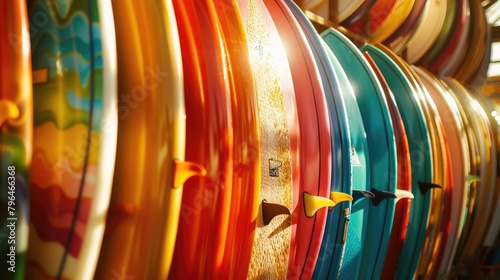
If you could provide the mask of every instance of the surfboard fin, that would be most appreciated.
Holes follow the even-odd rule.
[[[280,204],[270,203],[269,203],[264,199],[261,204],[262,210],[262,214],[263,224],[268,226],[272,219],[279,215],[291,215],[291,211],[285,206]]]
[[[118,204],[111,206],[108,212],[106,224],[105,228],[104,237],[106,237],[110,235],[116,228],[126,217],[131,216],[136,212],[136,210],[135,206],[131,203],[120,203],[122,204]]]
[[[475,182],[479,182],[480,180],[480,176],[474,175],[468,175],[467,178],[467,184],[469,185]]]
[[[331,199],[319,196],[315,196],[311,195],[306,192],[303,193],[304,208],[306,216],[310,218],[313,217],[316,212],[320,209],[324,207],[333,207],[335,206],[335,202]]]
[[[10,120],[18,118],[20,114],[19,109],[14,102],[13,102],[9,100],[0,100],[0,127],[4,125],[4,123]]]
[[[393,198],[397,198],[396,194],[393,193],[388,191],[380,191],[373,188],[372,188],[371,192],[376,196],[371,200],[373,204],[374,205],[376,206],[380,204],[383,200]]]
[[[414,199],[414,196],[410,191],[397,189],[395,194],[396,196],[396,204],[399,200],[407,198],[408,199]]]
[[[335,204],[336,205],[340,203],[349,201],[353,201],[353,197],[351,195],[341,192],[330,192],[330,198]],[[329,210],[332,210],[333,208],[334,207],[329,207]]]
[[[442,189],[442,186],[433,183],[429,183],[418,181],[418,185],[421,193],[424,195],[426,194],[428,190],[433,189]]]
[[[358,200],[364,198],[374,198],[375,196],[372,192],[364,190],[352,190],[353,203],[354,203]]]
[[[185,161],[174,160],[174,183],[173,188],[177,188],[183,185],[186,180],[194,176],[206,176],[206,169],[201,165],[197,163]]]

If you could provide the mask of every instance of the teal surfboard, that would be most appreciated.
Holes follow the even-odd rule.
[[[410,218],[407,235],[403,248],[400,261],[397,265],[397,275],[398,279],[410,279],[415,272],[418,264],[418,260],[422,250],[427,226],[432,194],[432,191],[422,192],[419,186],[419,182],[431,182],[432,178],[432,161],[430,143],[430,139],[423,111],[418,101],[418,97],[415,92],[408,78],[391,58],[378,48],[371,45],[367,45],[360,48],[364,51],[367,51],[371,56],[380,69],[393,93],[404,123],[409,142],[409,146],[411,155],[412,175],[412,192],[414,195],[410,212]]]
[[[369,190],[375,194],[368,208],[368,219],[367,224],[369,232],[362,241],[359,261],[355,272],[341,270],[340,279],[367,279],[374,276],[375,268],[385,257],[387,247],[389,242],[393,219],[395,203],[395,193],[397,185],[396,175],[397,171],[397,157],[394,139],[394,132],[387,103],[380,84],[376,78],[375,74],[357,47],[341,33],[332,29],[328,29],[321,34],[323,38],[341,63],[353,87],[366,131],[366,139],[369,151],[370,185]]]

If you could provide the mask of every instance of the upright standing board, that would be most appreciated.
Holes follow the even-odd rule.
[[[32,63],[34,71],[45,73],[33,88],[34,129],[33,134],[33,160],[31,170],[31,213],[27,279],[92,279],[96,266],[105,226],[105,219],[110,198],[115,161],[117,134],[117,122],[116,53],[114,25],[110,1],[103,0],[73,1],[36,1],[28,1],[33,56]]]
[[[231,93],[232,87],[227,54],[220,26],[212,1],[194,1],[174,0],[173,4],[179,30],[184,76],[184,82],[186,105],[186,160],[201,163],[206,169],[206,176],[193,178],[187,181],[182,198],[181,211],[174,254],[169,279],[187,279],[220,278],[228,272],[222,269],[226,242],[228,238],[233,186],[233,175],[235,171],[234,154],[233,121],[231,103]],[[251,140],[254,135],[248,135]]]
[[[295,95],[292,78],[284,47],[270,15],[262,1],[258,0],[239,1],[239,7],[247,36],[249,56],[254,76],[258,100],[258,108],[260,128],[261,190],[258,204],[259,210],[256,220],[256,230],[251,255],[250,265],[247,279],[260,279],[264,278],[285,279],[288,271],[288,263],[292,230],[290,212],[292,205],[293,186],[299,178],[297,157],[298,123]]]
[[[400,279],[407,279],[408,270],[416,270],[416,261],[412,264],[412,258],[419,255],[422,249],[428,220],[432,191],[421,190],[418,182],[432,182],[432,164],[429,133],[422,106],[419,102],[419,98],[415,84],[411,82],[411,76],[406,63],[383,45],[374,46],[367,45],[360,48],[369,53],[376,63],[386,79],[402,116],[409,142],[411,166],[412,170],[412,192],[414,196],[410,210],[410,218],[406,238],[402,244],[400,243],[401,248],[392,259],[400,262],[385,262],[382,277],[389,279],[394,278],[397,274],[401,274]]]
[[[330,125],[332,154],[335,155],[332,159],[332,177],[330,189],[331,193],[342,193],[351,195],[352,183],[352,167],[350,158],[351,152],[351,142],[349,133],[348,120],[341,84],[337,74],[323,45],[323,41],[306,16],[292,1],[287,0],[286,3],[303,29],[319,70],[328,107]],[[337,275],[340,268],[340,259],[344,252],[345,242],[341,241],[347,230],[345,226],[346,221],[344,212],[338,205],[334,211],[329,211],[321,248],[320,255],[316,264],[315,274],[321,278],[316,271],[323,271],[322,278],[327,278],[328,274]],[[336,264],[332,268],[332,263]]]
[[[26,260],[26,253],[28,241],[29,205],[28,199],[30,178],[29,172],[32,156],[33,131],[31,53],[29,36],[28,13],[25,1],[1,1],[0,6],[0,159],[0,188],[2,192],[0,196],[0,203],[2,211],[0,212],[2,241],[0,246],[1,258],[0,279],[24,279]],[[8,239],[9,235],[15,237]]]
[[[328,210],[327,206],[335,206],[334,202],[329,199],[330,193],[332,155],[331,151],[330,128],[327,105],[318,70],[306,38],[297,21],[286,5],[282,0],[263,0],[276,26],[282,42],[286,48],[286,52],[292,75],[295,90],[300,133],[299,160],[300,166],[299,174],[300,178],[298,186],[294,184],[292,214],[292,234],[287,277],[311,278],[313,273],[320,249]],[[311,207],[313,201],[322,201],[317,207]]]
[[[366,131],[369,153],[369,163],[370,173],[378,176],[370,176],[370,190],[374,193],[377,200],[373,200],[369,207],[368,226],[372,231],[364,237],[360,261],[356,275],[344,275],[341,270],[341,277],[369,278],[376,275],[379,262],[383,263],[389,241],[394,212],[396,184],[397,163],[396,148],[394,141],[394,132],[385,97],[373,71],[357,47],[343,35],[332,29],[328,29],[321,34],[339,60],[341,64],[346,65],[345,70],[351,83],[355,85],[356,98]]]

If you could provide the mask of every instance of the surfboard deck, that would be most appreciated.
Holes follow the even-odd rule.
[[[228,272],[222,270],[226,241],[228,234],[235,167],[234,156],[235,143],[232,136],[233,124],[231,102],[231,87],[225,48],[220,27],[211,1],[177,1],[172,1],[179,30],[182,59],[184,70],[184,90],[186,102],[186,160],[199,163],[206,168],[206,177],[193,177],[185,183],[185,191],[182,196],[181,211],[171,271],[169,275],[169,279],[200,279],[208,277],[219,278]],[[252,139],[252,135],[247,135]]]
[[[404,199],[396,198],[395,212],[393,222],[393,226],[390,234],[390,238],[385,259],[382,261],[382,265],[377,266],[373,277],[382,278],[383,269],[386,262],[395,263],[400,256],[396,253],[401,250],[401,246],[397,247],[403,244],[397,244],[405,239],[409,220],[409,215],[411,199],[414,197],[411,193],[411,166],[408,140],[401,115],[394,99],[394,96],[381,71],[368,52],[365,51],[364,54],[374,71],[382,86],[387,102],[394,130],[397,155],[397,190],[406,192]]]
[[[292,209],[292,196],[294,180],[297,180],[297,174],[293,172],[298,166],[291,164],[296,163],[298,122],[296,114],[295,95],[292,78],[286,55],[277,30],[263,2],[255,0],[251,1],[239,1],[239,6],[247,34],[250,57],[258,98],[258,106],[261,136],[260,168],[261,176],[261,191],[258,204],[260,209],[256,221],[257,226],[251,254],[250,267],[246,279],[260,279],[264,278],[285,279],[288,271],[288,261],[290,248],[291,228],[291,216],[282,213],[265,221],[264,217],[272,211],[266,208],[266,204],[277,204],[289,210]]]
[[[120,155],[129,157],[132,150],[136,161],[119,160],[115,176],[115,186],[113,191],[106,235],[97,270],[97,276],[105,278],[119,277],[168,278],[173,255],[180,214],[184,180],[193,175],[202,175],[204,170],[198,165],[184,161],[186,146],[186,114],[184,99],[183,68],[181,64],[181,51],[172,2],[157,1],[146,4],[141,2],[121,4],[114,2],[114,14],[119,27],[117,31],[118,42],[122,42],[118,49],[120,103],[118,109],[121,113],[119,126],[120,138],[118,149]],[[134,259],[137,255],[146,256],[140,260]],[[141,246],[136,245],[137,239],[141,240]],[[161,150],[165,151],[161,155],[157,152]],[[144,188],[137,188],[138,184]]]
[[[350,155],[351,153],[351,145],[348,124],[348,119],[338,76],[330,62],[327,52],[323,45],[323,41],[305,14],[301,11],[299,7],[291,1],[285,1],[289,8],[292,12],[303,30],[318,68],[321,78],[328,108],[328,113],[331,130],[331,146],[332,154],[337,155],[332,160],[332,179],[330,185],[330,192],[339,192],[351,195],[352,191],[352,171]],[[314,273],[313,278],[319,277],[324,278],[330,274],[337,275],[340,268],[340,261],[345,249],[345,242],[342,242],[343,237],[346,233],[345,225],[346,221],[342,209],[335,209],[328,212],[324,235],[323,236],[322,245]]]
[[[257,218],[260,192],[261,188],[261,177],[263,173],[261,169],[262,159],[259,155],[262,141],[259,121],[258,92],[254,84],[254,76],[252,72],[251,62],[247,39],[238,5],[235,0],[219,0],[213,1],[216,14],[220,24],[227,53],[229,73],[232,81],[231,92],[231,107],[233,126],[233,139],[234,143],[233,158],[234,163],[232,192],[231,197],[231,208],[228,225],[229,229],[226,241],[223,260],[221,266],[221,277],[241,279],[247,276],[249,268],[253,242],[256,229],[255,219]]]
[[[337,211],[343,215],[342,232],[342,236],[338,236],[333,240],[323,241],[328,247],[332,243],[333,246],[345,246],[344,252],[339,256],[335,250],[329,266],[325,265],[318,267],[313,277],[321,279],[330,277],[338,277],[341,273],[354,273],[356,272],[361,246],[360,240],[363,240],[368,230],[366,226],[368,216],[365,212],[370,202],[369,197],[357,197],[355,193],[362,194],[359,192],[369,192],[369,169],[367,164],[368,158],[368,148],[365,136],[366,134],[361,115],[352,86],[341,64],[331,50],[329,45],[323,40],[325,49],[342,85],[342,92],[348,116],[349,133],[351,139],[350,162],[352,166],[352,188],[353,201],[334,208],[333,211]],[[341,271],[336,269],[338,266]]]
[[[384,75],[393,93],[397,105],[400,110],[409,142],[411,166],[412,170],[412,192],[414,196],[410,210],[410,218],[407,232],[407,236],[402,245],[401,253],[398,256],[399,262],[393,263],[387,262],[384,264],[383,277],[406,279],[409,270],[416,269],[416,262],[414,265],[411,258],[416,254],[420,254],[423,246],[424,239],[429,213],[432,190],[424,192],[420,189],[418,182],[432,182],[432,165],[429,133],[422,106],[419,102],[418,88],[409,71],[409,67],[401,58],[397,56],[385,46],[378,44],[376,46],[368,45],[362,47],[361,50],[368,51]]]
[[[0,215],[2,222],[2,229],[0,233],[4,238],[0,250],[2,254],[1,260],[4,265],[0,274],[1,279],[23,279],[25,274],[27,245],[28,245],[29,203],[28,196],[29,192],[30,176],[29,172],[32,159],[33,121],[31,56],[27,7],[25,1],[5,1],[0,4],[0,58],[0,166],[2,172],[0,187],[3,191],[0,197],[0,203],[4,210]],[[15,239],[6,239],[14,233]],[[7,227],[13,223],[15,227]]]
[[[299,150],[300,174],[299,185],[294,186],[292,214],[292,233],[287,278],[300,277],[312,277],[316,262],[319,253],[328,210],[323,207],[312,213],[307,211],[308,196],[323,198],[325,202],[330,197],[331,165],[330,126],[328,120],[328,114],[326,101],[314,59],[300,26],[284,2],[280,0],[263,0],[276,26],[282,42],[286,48],[286,52],[292,75],[296,96],[297,109],[300,132],[300,146]]]
[[[117,137],[116,86],[116,63],[113,18],[109,16],[111,9],[110,1],[29,1],[29,17],[31,26],[32,56],[32,66],[34,70],[47,71],[45,78],[33,87],[34,120],[33,139],[33,160],[31,168],[31,213],[27,273],[27,278],[62,279],[91,279],[95,269],[104,230],[105,216],[108,207],[112,184]],[[46,19],[45,24],[40,24],[40,18]]]
[[[342,64],[349,65],[345,69],[351,83],[356,83],[356,98],[365,126],[368,144],[371,173],[381,176],[370,176],[370,191],[388,192],[394,195],[396,188],[396,177],[388,174],[396,174],[397,170],[396,148],[394,141],[394,132],[386,101],[379,83],[375,75],[357,47],[343,35],[332,29],[328,29],[322,33],[322,37],[331,46],[334,53]],[[366,236],[363,245],[357,274],[349,277],[372,277],[376,272],[377,262],[384,259],[391,231],[394,212],[395,199],[383,199],[376,203],[370,203],[368,215],[368,228],[373,230]]]

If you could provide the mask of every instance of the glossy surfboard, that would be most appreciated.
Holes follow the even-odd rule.
[[[487,25],[488,25],[484,11],[480,2],[476,1],[470,1],[471,29],[472,31],[468,40],[469,44],[467,51],[464,58],[459,67],[453,74],[455,79],[465,85],[469,80],[478,70],[481,63],[481,59],[485,53],[487,40]]]
[[[341,0],[334,2],[338,5],[337,9],[338,13],[337,18],[338,22],[342,22],[348,18],[351,15],[358,9],[359,9],[365,0]],[[333,9],[330,5],[331,1],[327,0],[306,0],[306,6],[307,10],[309,10],[322,17],[329,20],[330,11]]]
[[[388,105],[394,129],[397,154],[397,162],[398,166],[397,175],[396,205],[390,239],[385,260],[377,267],[377,271],[373,276],[377,278],[383,277],[383,267],[385,262],[394,263],[398,261],[394,256],[400,257],[394,251],[400,251],[401,247],[398,244],[406,238],[407,229],[409,220],[410,204],[414,196],[411,192],[411,165],[409,148],[407,135],[401,115],[395,101],[394,96],[382,73],[375,62],[365,50],[364,54],[377,76],[382,86]]]
[[[460,1],[450,1],[448,7],[445,17],[443,25],[440,30],[435,42],[427,52],[423,58],[424,60],[431,61],[439,54],[450,40],[452,36],[455,25],[458,24],[461,18],[461,13],[463,13],[465,6],[465,0]]]
[[[442,246],[436,258],[436,265],[430,273],[431,277],[438,277],[445,273],[445,268],[452,259],[461,234],[461,225],[464,218],[463,214],[465,210],[467,201],[467,186],[468,164],[469,157],[468,153],[467,138],[463,125],[463,121],[459,109],[445,83],[441,81],[439,90],[430,92],[439,112],[447,137],[450,154],[450,163],[452,167],[452,186],[453,190],[451,200],[451,208],[449,228],[449,234],[447,239]]]
[[[187,181],[184,187],[175,249],[169,279],[200,279],[208,277],[215,278],[227,277],[230,272],[222,268],[224,261],[226,243],[229,239],[229,225],[233,196],[233,176],[238,172],[235,157],[238,144],[233,136],[234,126],[238,125],[233,117],[232,104],[233,100],[232,91],[235,84],[229,71],[231,62],[225,45],[222,31],[212,1],[177,1],[172,1],[179,31],[184,75],[184,82],[186,105],[186,160],[202,164],[206,169],[206,177],[195,177]],[[258,141],[253,134],[248,134],[248,141]],[[251,170],[255,167],[251,163],[247,168]],[[256,202],[254,197],[248,199]],[[251,103],[250,107],[256,105]]]
[[[428,219],[432,190],[424,190],[419,187],[419,182],[432,182],[432,164],[430,148],[430,137],[422,106],[419,102],[416,85],[410,74],[408,65],[391,51],[382,45],[367,45],[361,48],[370,54],[385,77],[394,97],[402,117],[409,143],[412,174],[412,193],[414,197],[411,205],[409,222],[405,242],[398,243],[398,247],[389,255],[394,260],[399,260],[399,262],[385,262],[382,277],[386,279],[392,279],[396,277],[396,273],[400,273],[400,279],[406,279],[410,270],[415,272],[417,259],[413,262],[412,258],[422,250]]]
[[[425,10],[414,33],[407,44],[406,51],[406,60],[411,64],[417,62],[429,49],[433,45],[444,23],[448,5],[447,1],[435,0],[429,0],[426,4]]]
[[[332,210],[342,212],[343,218],[342,231],[343,235],[339,236],[338,230],[336,239],[323,240],[323,247],[333,246],[345,246],[345,251],[341,256],[337,255],[337,250],[333,251],[332,257],[328,256],[328,251],[322,251],[323,255],[320,255],[314,275],[314,279],[320,279],[333,278],[340,275],[339,269],[345,272],[355,273],[359,260],[362,243],[369,229],[366,225],[368,217],[367,212],[370,203],[370,199],[375,196],[370,191],[368,160],[368,148],[365,129],[354,91],[345,72],[343,67],[331,50],[327,42],[324,42],[324,46],[327,52],[329,59],[338,75],[341,86],[348,117],[349,133],[351,141],[350,160],[352,167],[352,191],[353,201]],[[329,265],[327,260],[330,260]]]
[[[497,167],[493,171],[497,177],[494,181],[493,193],[493,197],[499,197],[500,187],[498,161],[500,152],[499,137],[499,119],[498,114],[495,110],[494,105],[488,100],[480,96],[476,96],[476,100],[480,103],[482,107],[485,111],[491,125],[490,130],[494,140],[492,147],[494,146],[496,155],[492,154],[492,158],[493,157],[497,159]],[[496,239],[500,230],[500,223],[497,218],[500,212],[500,206],[498,203],[494,203],[490,212],[487,224],[488,224],[488,230],[484,237],[483,243],[483,247],[491,247],[495,245]]]
[[[431,275],[436,266],[438,260],[438,256],[443,244],[446,243],[449,233],[452,202],[451,204],[451,197],[453,184],[452,179],[452,166],[450,162],[450,155],[447,137],[438,110],[431,96],[441,89],[438,82],[433,79],[430,74],[417,67],[413,67],[421,81],[425,94],[425,101],[429,110],[429,117],[428,122],[430,129],[431,138],[433,150],[433,157],[434,175],[433,182],[442,187],[442,190],[436,191],[433,194],[431,209],[427,231],[426,238],[424,242],[424,249],[420,257],[417,272],[417,277],[423,277],[427,275]]]
[[[351,26],[350,29],[357,33],[362,32],[374,43],[379,43],[384,41],[396,31],[404,22],[412,10],[415,0],[399,1],[388,0],[384,1],[377,1],[377,4],[370,10],[371,17],[365,21],[369,24],[367,27],[365,22],[361,19],[359,24]],[[379,6],[376,5],[380,2]]]
[[[248,46],[250,51],[249,56],[255,80],[255,86],[258,96],[258,107],[261,138],[261,191],[259,201],[260,210],[256,222],[257,226],[253,243],[249,271],[243,278],[252,279],[260,279],[264,277],[279,279],[285,279],[288,271],[288,262],[292,229],[291,224],[291,216],[293,187],[298,179],[297,151],[298,139],[298,123],[294,88],[291,74],[284,47],[280,40],[278,32],[264,4],[257,0],[238,2],[247,38]]]
[[[131,2],[121,3],[113,1],[113,12],[117,27],[116,31],[118,63],[119,115],[119,138],[117,150],[117,163],[106,229],[95,278],[133,277],[148,278],[166,278],[169,272],[173,254],[181,206],[182,184],[190,175],[203,173],[201,167],[184,162],[186,128],[183,77],[179,39],[172,5],[170,1]],[[131,161],[124,158],[131,156],[136,160]],[[158,150],[164,150],[163,154],[158,154]],[[137,239],[141,242],[141,246],[137,246]],[[139,259],[134,257],[139,255],[144,256]]]
[[[494,170],[496,170],[496,152],[491,132],[489,130],[489,121],[484,110],[466,89],[456,80],[450,80],[450,85],[455,95],[462,104],[475,137],[479,154],[478,163],[478,174],[480,174],[480,181],[477,187],[474,208],[473,207],[474,214],[466,221],[465,228],[466,234],[462,236],[459,246],[459,252],[457,252],[456,260],[460,261],[464,261],[472,257],[481,246],[488,228],[487,222],[493,201],[492,195],[487,195],[493,192],[494,185],[494,181],[496,177]]]
[[[431,70],[441,76],[447,76],[453,74],[457,69],[464,58],[466,52],[468,47],[468,42],[471,30],[472,22],[471,24],[470,1],[465,1],[465,11],[463,15],[463,21],[461,20],[454,31],[452,38],[450,42],[443,51],[441,55],[437,58],[435,64]]]
[[[314,57],[320,74],[327,103],[331,130],[331,146],[332,152],[335,156],[332,159],[332,178],[330,188],[330,192],[343,193],[351,195],[352,191],[352,169],[350,157],[351,153],[351,142],[349,133],[348,120],[340,81],[338,75],[330,61],[322,39],[304,13],[291,0],[285,0],[286,3],[296,18],[305,34],[308,43],[311,48]],[[342,237],[345,236],[347,228],[345,227],[346,221],[344,213],[345,209],[349,210],[349,203],[343,203],[345,204],[336,206],[334,210],[328,212],[326,225],[319,257],[316,264],[315,275],[321,278],[316,271],[321,271],[322,276],[327,276],[328,274],[337,275],[340,268],[340,261],[345,249],[345,242],[342,242]]]
[[[4,237],[0,249],[3,266],[0,275],[1,279],[24,279],[26,263],[26,254],[28,242],[29,208],[28,196],[29,192],[30,176],[29,172],[32,159],[33,121],[31,51],[29,35],[28,10],[25,1],[3,1],[0,5],[0,69],[0,167],[2,171],[0,187],[3,191],[0,197],[0,204],[3,210],[0,216],[2,220],[2,229],[0,233]],[[13,236],[7,240],[7,236]]]
[[[342,26],[347,27],[348,27],[352,25],[366,15],[370,10],[377,2],[376,0],[364,0],[362,4],[358,7],[354,13],[353,13],[347,18],[342,22]]]
[[[342,64],[350,66],[344,68],[355,91],[356,97],[366,130],[369,153],[369,161],[370,173],[378,176],[370,176],[370,189],[375,195],[376,200],[372,200],[369,205],[368,220],[368,228],[373,229],[365,238],[356,274],[350,275],[344,275],[342,269],[340,277],[372,277],[376,273],[378,262],[385,259],[386,251],[390,236],[394,212],[396,184],[396,179],[394,175],[397,171],[397,165],[396,147],[394,141],[394,132],[387,105],[381,86],[369,64],[355,45],[339,32],[332,29],[327,29],[322,36]]]
[[[312,277],[321,246],[328,208],[336,204],[330,199],[331,169],[331,154],[330,126],[328,118],[328,111],[323,88],[314,58],[305,36],[294,16],[282,0],[263,0],[276,26],[282,42],[286,46],[288,61],[290,66],[296,95],[297,110],[300,130],[300,146],[299,150],[300,174],[299,185],[294,186],[293,197],[292,232],[287,278],[303,277],[308,278]],[[315,204],[321,200],[322,204]]]
[[[448,35],[444,34],[440,34],[439,36],[445,36],[449,37],[446,41],[443,46],[433,46],[429,51],[424,57],[424,63],[426,63],[428,69],[434,73],[445,74],[445,75],[449,73],[440,67],[444,65],[446,60],[452,56],[454,52],[448,50],[453,49],[458,45],[460,37],[462,38],[461,34],[465,28],[466,21],[468,9],[468,0],[462,0],[457,4],[457,10],[454,16],[454,20],[453,25],[451,29],[447,30]],[[441,33],[445,32],[442,29]]]
[[[414,6],[412,8],[410,13],[403,23],[398,27],[398,29],[385,40],[384,40],[383,44],[387,46],[397,53],[401,53],[401,52],[406,46],[417,26],[423,14],[424,10],[427,0],[415,0]]]
[[[233,127],[233,182],[232,187],[230,213],[228,225],[228,234],[226,239],[220,277],[225,278],[244,278],[248,273],[256,226],[255,221],[258,214],[259,197],[260,193],[262,171],[261,166],[266,160],[260,157],[261,129],[259,123],[258,95],[253,76],[247,38],[238,6],[236,0],[217,0],[213,1],[216,14],[221,26],[224,41],[227,51],[227,61],[231,86],[231,104]],[[288,195],[291,201],[291,190]]]
[[[110,1],[28,1],[33,59],[31,64],[35,72],[45,73],[33,88],[34,115],[33,146],[33,160],[31,168],[31,191],[30,235],[26,278],[33,279],[92,279],[97,261],[104,231],[105,219],[110,197],[115,161],[117,134],[117,124],[116,51],[113,15]],[[42,25],[40,19],[46,19]]]

